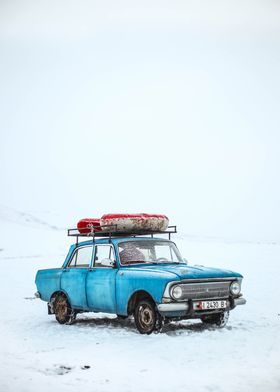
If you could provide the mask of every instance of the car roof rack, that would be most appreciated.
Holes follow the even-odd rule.
[[[67,231],[67,235],[71,237],[76,237],[77,243],[80,237],[93,238],[93,242],[96,237],[99,238],[109,238],[109,239],[121,237],[132,237],[145,236],[149,235],[153,238],[154,235],[161,234],[167,234],[170,241],[171,235],[177,233],[177,226],[168,226],[167,230],[162,231],[140,230],[133,231],[129,232],[125,231],[118,231],[117,225],[108,225],[102,227],[105,228],[106,226],[106,231],[101,231],[100,226],[95,225],[91,224],[89,228],[83,230],[91,230],[88,232],[80,232],[77,228],[69,229]]]

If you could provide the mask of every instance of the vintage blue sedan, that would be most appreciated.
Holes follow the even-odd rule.
[[[231,271],[200,266],[189,266],[182,257],[175,243],[170,240],[170,230],[169,239],[153,237],[155,233],[132,233],[128,234],[114,233],[94,233],[90,240],[78,242],[71,246],[62,268],[38,270],[36,277],[37,296],[48,303],[48,313],[55,315],[57,321],[62,324],[71,323],[75,320],[77,313],[92,311],[116,314],[123,318],[133,315],[138,331],[143,334],[148,334],[160,331],[164,322],[179,319],[199,319],[203,322],[221,327],[225,325],[228,319],[229,311],[246,302],[241,293],[242,275]]]

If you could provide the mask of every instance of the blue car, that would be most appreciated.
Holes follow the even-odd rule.
[[[167,238],[155,237],[155,233],[140,232],[136,233],[92,233],[92,237],[86,241],[79,242],[79,237],[90,235],[73,233],[69,229],[68,234],[76,236],[77,240],[71,247],[61,268],[38,270],[36,277],[37,292],[36,296],[47,302],[49,314],[54,314],[58,322],[62,324],[72,323],[75,319],[77,314],[83,312],[100,312],[116,314],[121,318],[133,315],[137,329],[142,335],[160,331],[163,324],[171,320],[188,319],[199,319],[204,323],[210,324],[221,327],[225,325],[228,319],[229,311],[246,302],[241,293],[242,275],[231,271],[200,266],[189,266],[170,237],[171,233],[176,232],[176,226],[166,230]]]

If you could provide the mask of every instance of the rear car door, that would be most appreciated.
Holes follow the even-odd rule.
[[[94,311],[99,311],[111,313],[116,313],[116,279],[117,267],[102,266],[102,260],[109,259],[113,261],[115,266],[115,254],[113,246],[110,244],[101,244],[99,245],[95,245],[95,255],[93,265],[93,267],[89,269],[86,285],[86,289],[88,304],[89,308]]]
[[[74,252],[67,266],[62,270],[61,279],[61,288],[67,295],[69,300],[72,307],[86,310],[87,308],[86,287],[86,283],[88,271],[91,264],[92,255],[93,247],[92,245],[78,247]]]

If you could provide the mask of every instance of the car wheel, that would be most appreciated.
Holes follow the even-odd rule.
[[[212,315],[207,316],[203,316],[201,319],[203,323],[213,325],[221,328],[225,326],[227,324],[229,317],[229,311],[225,311],[227,312],[224,312]]]
[[[58,294],[55,298],[53,307],[54,309],[55,316],[58,323],[63,324],[67,323],[71,320],[72,310],[68,301],[65,295],[63,294]]]
[[[134,313],[134,317],[136,326],[138,330],[141,334],[151,334],[153,331],[158,332],[160,331],[162,324],[160,315],[156,311],[155,306],[152,300],[148,299],[143,299],[138,302],[135,308]]]

